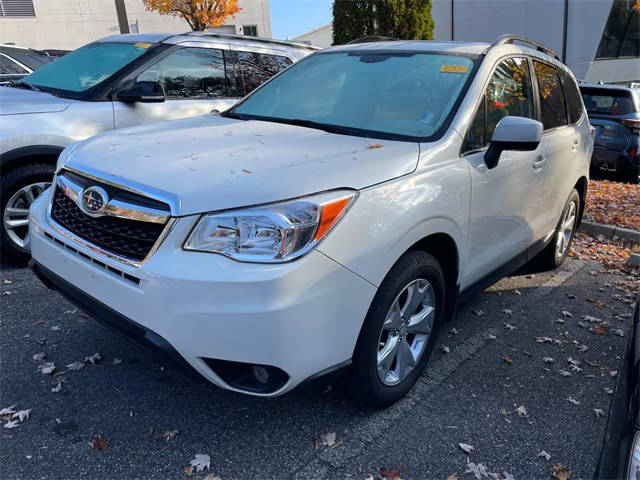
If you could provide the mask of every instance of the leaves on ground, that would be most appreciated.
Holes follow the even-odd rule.
[[[43,360],[47,357],[46,353],[42,352],[35,354],[32,357],[34,361],[38,361],[39,362]]]
[[[38,370],[43,374],[47,375],[52,374],[55,369],[55,364],[52,362],[46,362],[38,366]]]
[[[315,450],[321,446],[325,446],[330,447],[336,446],[336,432],[330,432],[320,436],[319,438],[314,438],[313,441]]]
[[[94,364],[99,363],[102,359],[102,357],[100,353],[96,353],[92,355],[85,357],[84,361],[85,363],[90,362],[88,363]]]
[[[553,466],[549,468],[549,472],[550,472],[552,476],[558,480],[569,480],[572,476],[572,472],[565,466],[561,464],[557,463],[553,465]]]
[[[584,217],[599,223],[640,230],[640,185],[632,185],[624,183],[605,180],[590,180]]]
[[[210,469],[210,456],[207,454],[196,454],[194,459],[190,461],[190,466],[197,472],[201,472],[206,469]]]
[[[81,370],[84,366],[84,362],[76,361],[72,363],[67,365],[66,364],[67,369],[71,371],[76,371]]]
[[[476,464],[472,462],[467,458],[467,470],[464,472],[473,474],[476,479],[480,480],[484,477],[488,477],[489,473],[486,466],[481,463]]]
[[[549,461],[551,457],[551,455],[547,452],[544,450],[542,450],[542,451],[538,453],[538,457],[544,458],[547,461]]]
[[[89,445],[91,446],[92,450],[99,451],[104,450],[108,447],[110,440],[102,437],[101,435],[95,435],[92,440],[92,441]]]
[[[402,480],[401,473],[400,475],[400,470],[393,468],[380,468],[380,476],[385,480]]]

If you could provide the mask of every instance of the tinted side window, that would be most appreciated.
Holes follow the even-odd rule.
[[[6,57],[0,54],[0,74],[26,74],[29,72],[23,68],[13,61]]]
[[[240,76],[244,85],[244,93],[247,94],[256,88],[274,75],[285,69],[292,63],[290,59],[286,57],[252,52],[238,52],[237,55],[240,72]]]
[[[496,68],[489,82],[484,99],[479,108],[467,134],[463,151],[475,150],[489,144],[495,128],[501,119],[507,116],[516,116],[528,118],[534,118],[534,106],[532,85],[527,58],[509,58],[500,63]]]
[[[569,74],[561,70],[561,76],[562,84],[566,98],[569,116],[569,122],[572,124],[577,122],[582,117],[583,108],[580,93],[576,84]]]
[[[542,121],[545,130],[555,128],[567,124],[567,118],[565,100],[557,70],[553,66],[533,60],[534,68],[538,83]]]
[[[155,64],[138,76],[137,81],[156,81],[163,84],[167,98],[209,98],[226,96],[227,90],[227,81],[225,73],[225,63],[222,50],[201,48],[185,48],[172,53]]]

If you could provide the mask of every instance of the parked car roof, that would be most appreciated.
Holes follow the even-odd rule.
[[[636,84],[637,85],[632,87],[625,85],[612,84],[608,84],[592,82],[580,82],[579,85],[580,88],[595,88],[609,90],[621,90],[629,92],[638,93],[640,84]]]

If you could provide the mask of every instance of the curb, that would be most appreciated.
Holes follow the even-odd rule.
[[[632,229],[618,227],[611,225],[602,224],[587,220],[582,220],[579,230],[588,234],[597,235],[601,235],[606,238],[610,239],[617,238],[640,243],[640,232]]]

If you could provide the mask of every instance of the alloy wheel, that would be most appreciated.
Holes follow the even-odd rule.
[[[557,233],[556,244],[556,256],[559,258],[564,256],[570,244],[577,218],[577,206],[576,202],[572,201],[565,210]]]
[[[8,201],[3,212],[3,223],[5,231],[10,240],[20,248],[27,251],[29,247],[29,236],[28,223],[29,207],[41,193],[51,186],[51,182],[39,182],[25,186],[13,194]]]
[[[430,282],[425,279],[417,279],[405,286],[397,296],[387,314],[381,330],[378,342],[377,359],[377,365],[378,377],[383,384],[389,386],[397,385],[405,379],[416,366],[425,350],[432,331],[435,318],[436,300],[435,292]]]

